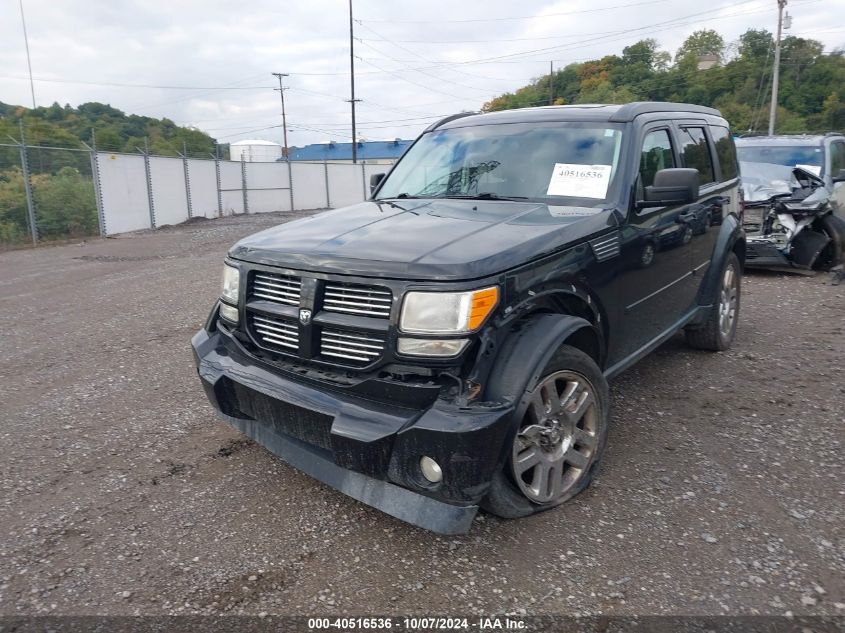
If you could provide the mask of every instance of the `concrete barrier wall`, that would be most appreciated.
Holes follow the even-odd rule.
[[[109,235],[181,223],[193,217],[211,218],[235,214],[342,207],[364,201],[369,197],[369,178],[371,174],[389,171],[390,165],[287,162],[245,162],[180,158],[97,152],[95,156],[99,178],[97,182],[104,222],[103,233]]]

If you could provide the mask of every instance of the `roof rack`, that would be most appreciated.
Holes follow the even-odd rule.
[[[662,112],[687,112],[717,116],[721,116],[720,112],[713,108],[693,104],[666,102],[632,102],[634,103],[625,104],[618,108],[616,112],[609,118],[610,122],[627,122],[643,114]]]

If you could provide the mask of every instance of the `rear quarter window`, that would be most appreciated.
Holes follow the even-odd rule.
[[[728,128],[722,126],[710,125],[709,127],[715,146],[717,157],[721,167],[721,174],[722,180],[731,180],[737,177],[738,173],[737,160],[735,145]]]

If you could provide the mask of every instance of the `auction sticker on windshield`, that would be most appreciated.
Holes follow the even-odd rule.
[[[605,198],[609,184],[612,167],[608,165],[589,165],[556,163],[554,167],[547,191],[547,195],[601,199]]]

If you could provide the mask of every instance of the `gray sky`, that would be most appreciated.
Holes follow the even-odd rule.
[[[343,0],[255,0],[236,2],[217,0],[24,0],[37,104],[106,102],[129,113],[170,118],[182,125],[196,125],[222,141],[258,138],[281,142],[281,133],[280,124],[279,96],[271,72],[288,72],[286,95],[290,145],[349,138],[349,53],[347,1]],[[683,40],[696,29],[715,28],[730,42],[748,28],[776,29],[776,0],[727,1],[673,0],[466,1],[384,2],[355,0],[356,96],[362,100],[358,107],[359,134],[369,139],[414,138],[434,117],[464,110],[476,110],[491,97],[517,88],[548,71],[550,59],[557,66],[618,52],[635,41],[651,36],[673,55]],[[31,105],[18,0],[0,0],[0,102]],[[790,0],[788,8],[794,19],[789,33],[822,41],[828,51],[845,46],[845,0]]]

